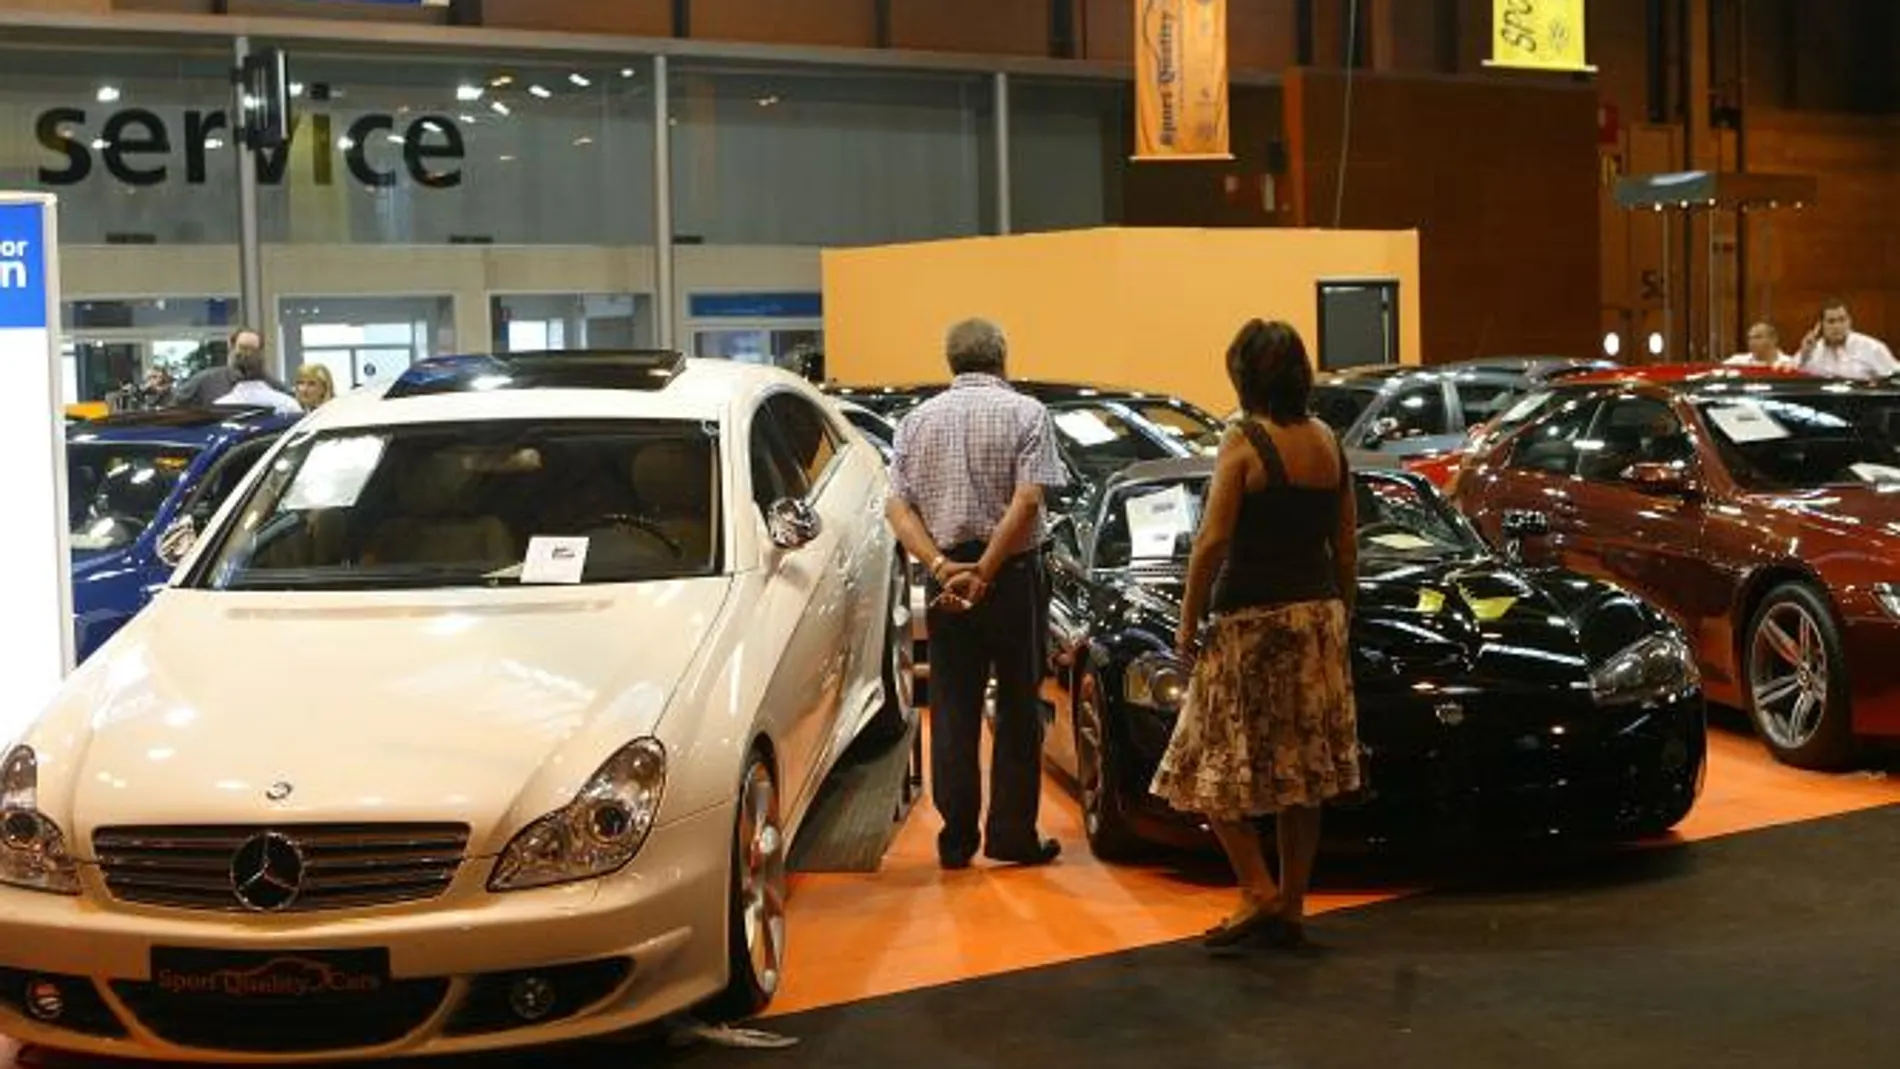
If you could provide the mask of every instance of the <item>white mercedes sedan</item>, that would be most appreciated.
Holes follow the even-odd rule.
[[[772,370],[651,353],[452,358],[420,364],[390,386],[333,401],[283,437],[207,526],[165,532],[180,565],[169,589],[69,679],[51,706],[0,748],[0,1034],[56,1049],[177,1061],[333,1060],[471,1051],[597,1036],[711,1005],[738,1017],[760,1009],[781,985],[787,852],[831,766],[860,734],[909,729],[908,602],[903,561],[882,517],[887,482],[880,459],[804,381]]]

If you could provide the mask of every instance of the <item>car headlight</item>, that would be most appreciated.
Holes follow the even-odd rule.
[[[0,884],[57,894],[76,895],[79,891],[76,865],[67,850],[65,837],[58,825],[38,808],[38,761],[33,749],[20,745],[7,753],[0,765]]]
[[[1186,671],[1172,656],[1160,653],[1148,653],[1137,657],[1129,664],[1124,675],[1124,694],[1128,702],[1136,706],[1166,712],[1179,711],[1188,693],[1189,677]]]
[[[1700,685],[1700,680],[1692,649],[1679,634],[1667,633],[1645,637],[1612,656],[1591,673],[1592,696],[1601,705],[1628,704],[1682,696]]]
[[[664,748],[658,741],[647,737],[625,746],[599,768],[571,803],[538,819],[518,834],[500,856],[488,883],[492,892],[523,890],[606,876],[626,866],[644,845],[657,815],[665,783],[666,759]]]
[[[1873,588],[1876,599],[1884,610],[1893,618],[1900,619],[1900,583],[1876,583]]]

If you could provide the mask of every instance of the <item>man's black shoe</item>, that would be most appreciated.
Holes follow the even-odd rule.
[[[1053,839],[1046,839],[1028,850],[1015,851],[990,849],[986,851],[986,857],[999,863],[1029,867],[1048,865],[1058,859],[1062,851],[1060,843]]]
[[[946,871],[959,871],[969,869],[973,859],[973,853],[950,853],[940,852],[939,858],[941,868]]]

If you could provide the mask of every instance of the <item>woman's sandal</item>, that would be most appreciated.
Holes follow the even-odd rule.
[[[1203,947],[1212,950],[1230,949],[1242,945],[1264,932],[1270,931],[1276,923],[1283,923],[1278,914],[1262,909],[1237,922],[1225,922],[1207,930],[1202,937]]]

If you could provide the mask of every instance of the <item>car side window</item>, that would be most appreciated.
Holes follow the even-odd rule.
[[[1455,384],[1463,425],[1468,428],[1476,427],[1488,422],[1506,410],[1520,394],[1514,387],[1506,383],[1472,381]]]
[[[1560,409],[1543,423],[1526,429],[1512,443],[1508,467],[1513,470],[1560,476],[1576,474],[1579,455],[1590,447],[1589,430],[1601,405],[1596,400],[1582,400]]]
[[[1437,436],[1449,433],[1449,425],[1442,384],[1436,380],[1407,386],[1395,393],[1380,414],[1380,418],[1394,420],[1395,427],[1391,432],[1382,436],[1385,441],[1392,442],[1421,437]]]
[[[787,498],[804,498],[811,488],[803,472],[785,443],[769,403],[755,412],[749,439],[750,464],[754,499],[762,514],[776,501]]]
[[[209,520],[237,488],[251,469],[276,441],[276,436],[272,435],[235,446],[216,462],[196,489],[187,503],[183,514],[194,517],[201,523]]]
[[[770,411],[793,461],[802,472],[807,488],[817,486],[840,450],[842,442],[834,426],[820,408],[804,398],[790,393],[780,393],[768,399],[764,407]]]
[[[1598,482],[1618,482],[1631,465],[1641,463],[1668,463],[1686,460],[1692,456],[1692,447],[1680,419],[1667,403],[1653,398],[1626,398],[1607,401],[1590,434],[1592,448],[1580,453],[1577,474],[1588,480]]]

